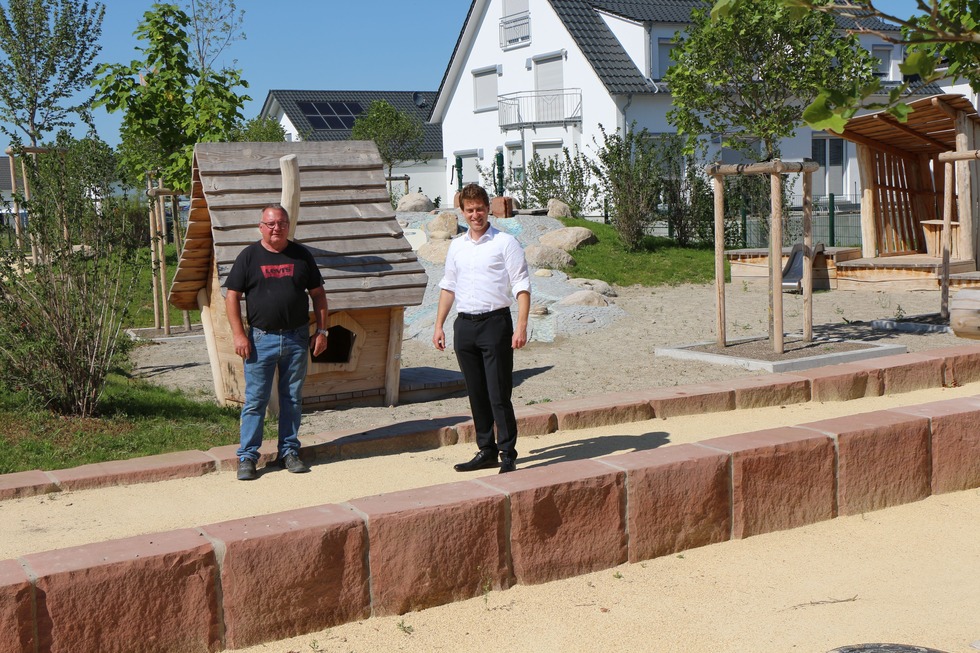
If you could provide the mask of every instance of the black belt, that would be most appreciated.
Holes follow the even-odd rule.
[[[457,314],[457,317],[461,319],[473,321],[481,321],[496,316],[508,314],[510,313],[510,307],[505,307],[484,313],[476,314],[463,313],[461,312]]]
[[[297,327],[285,329],[264,329],[260,327],[252,327],[265,333],[277,335],[281,335],[298,331],[304,328],[304,327],[308,329],[310,327],[307,325],[302,325]]]

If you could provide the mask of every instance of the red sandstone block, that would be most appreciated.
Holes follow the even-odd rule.
[[[735,409],[766,407],[810,402],[810,388],[808,380],[794,374],[767,374],[758,376],[740,377],[728,380],[705,384],[705,386],[734,391]]]
[[[367,532],[363,521],[339,506],[325,505],[214,524],[201,528],[215,543],[216,549],[224,552],[221,561],[221,585],[227,648],[240,648],[271,640],[282,639],[370,617],[369,573],[367,567]]]
[[[980,380],[980,345],[962,345],[942,348],[919,352],[922,356],[944,359],[944,385],[949,386],[959,386]]]
[[[50,474],[63,489],[74,490],[158,481],[199,476],[216,471],[216,462],[214,457],[199,451],[183,451],[131,459],[84,465],[78,467],[50,472]]]
[[[494,217],[501,218],[508,218],[513,216],[513,197],[499,196],[491,198],[490,212]]]
[[[426,419],[403,422],[398,422],[387,426],[356,433],[335,441],[340,447],[340,455],[345,458],[375,455],[383,455],[413,450],[433,449],[456,443],[457,435],[452,425],[441,419]]]
[[[502,590],[512,584],[512,573],[507,553],[505,497],[498,492],[471,482],[458,482],[352,500],[349,505],[364,514],[368,525],[373,615],[398,614],[479,596],[487,586]]]
[[[705,440],[695,445],[731,453],[733,500],[732,538],[738,538],[801,526],[832,518],[834,514],[834,447],[830,438],[805,429],[783,427]]]
[[[832,436],[836,439],[838,456],[838,514],[852,515],[916,501],[928,496],[930,492],[929,423],[927,419],[890,411],[877,411],[803,424],[799,426]]]
[[[50,475],[40,470],[31,470],[33,471],[18,472],[0,475],[0,500],[4,500],[57,492],[59,488]]]
[[[883,394],[887,395],[943,386],[944,370],[944,360],[918,354],[903,354],[872,359],[853,364],[871,370],[878,370],[881,376],[883,384]]]
[[[728,540],[731,533],[731,501],[729,455],[688,444],[682,444],[604,458],[600,461],[627,472],[628,507],[629,561],[633,563],[697,547]]]
[[[234,444],[210,448],[206,453],[217,461],[216,463],[218,471],[232,471],[236,470],[238,462],[237,451],[240,444]],[[257,464],[260,468],[274,461],[277,457],[277,440],[264,440],[259,450],[259,459]]]
[[[844,401],[867,397],[880,396],[883,392],[883,384],[881,375],[878,370],[866,368],[855,363],[847,363],[803,370],[794,371],[792,375],[810,380],[811,401],[827,402],[832,401]]]
[[[21,653],[35,650],[32,608],[32,588],[29,578],[19,563],[13,560],[2,560],[0,564],[0,653]]]
[[[895,412],[924,417],[930,419],[931,435],[931,491],[936,494],[980,487],[980,398],[968,397],[894,409]]]
[[[524,436],[543,435],[552,433],[558,430],[558,420],[554,413],[547,407],[551,404],[545,404],[541,407],[535,405],[515,408],[518,434]],[[458,437],[458,442],[469,443],[476,443],[476,434],[474,421],[470,419],[453,425]]]
[[[36,579],[38,650],[54,653],[105,652],[142,652],[211,651],[221,649],[220,621],[218,616],[217,591],[218,568],[212,546],[201,533],[189,528],[27,555],[21,559]]]
[[[643,393],[614,393],[609,394],[568,399],[549,403],[547,408],[555,415],[559,430],[571,430],[649,420],[656,416],[649,401]]]
[[[695,384],[673,388],[662,388],[652,391],[648,394],[655,413],[658,417],[665,418],[676,416],[698,414],[731,410],[735,409],[735,392],[731,389],[707,383],[705,384]]]
[[[583,574],[625,563],[628,555],[625,515],[625,473],[593,460],[582,460],[523,470],[517,473],[487,477],[476,481],[507,494],[510,498],[511,556],[517,583],[536,584]]]

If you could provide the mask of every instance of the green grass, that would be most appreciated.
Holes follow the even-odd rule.
[[[151,268],[149,248],[145,249],[145,261],[135,282],[136,292],[130,314],[125,326],[131,328],[147,328],[155,326]],[[175,244],[168,244],[166,248],[166,269],[167,281],[164,287],[164,296],[169,294],[170,286],[177,269],[178,259],[177,250]],[[183,315],[181,310],[169,305],[170,326],[178,326],[183,325]],[[200,310],[192,310],[190,314],[190,320],[192,324],[200,323]],[[158,309],[162,326],[163,318],[163,308],[158,304]]]
[[[202,450],[238,442],[238,409],[220,407],[128,376],[124,370],[117,370],[110,378],[98,417],[82,419],[56,416],[44,409],[29,408],[24,398],[16,394],[0,393],[0,474],[37,469],[50,470],[177,451]],[[614,284],[651,286],[709,282],[713,280],[713,247],[681,248],[664,238],[647,238],[642,251],[626,253],[613,227],[583,220],[564,220],[566,225],[587,227],[596,233],[599,243],[575,251],[576,266],[567,271],[571,276],[598,279]],[[137,299],[125,327],[150,327],[154,325],[150,270],[146,264],[137,280]],[[177,268],[177,254],[174,245],[167,248],[167,273],[171,280]],[[171,325],[183,323],[181,312],[171,307]],[[275,437],[275,423],[266,422],[266,437]],[[199,322],[199,311],[192,311],[192,323]]]
[[[86,464],[178,451],[209,448],[238,442],[238,410],[197,401],[186,395],[113,373],[110,377],[99,417],[87,418],[60,417],[44,409],[31,409],[18,394],[3,394],[0,398],[0,474],[36,469],[52,470]]]
[[[639,285],[647,286],[676,285],[684,283],[711,283],[714,279],[714,246],[679,247],[670,239],[654,237],[645,237],[641,251],[633,252],[626,251],[614,227],[581,219],[562,219],[565,226],[581,226],[594,231],[599,242],[576,250],[573,255],[577,265],[564,271],[572,277],[604,280],[608,283],[624,286]],[[726,280],[731,276],[726,260]]]

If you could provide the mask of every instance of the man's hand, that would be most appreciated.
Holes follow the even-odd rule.
[[[521,349],[526,345],[528,340],[526,327],[521,327],[519,326],[515,328],[512,340],[512,349]]]
[[[433,337],[432,342],[436,349],[440,351],[444,351],[446,344],[445,335],[444,331],[442,327],[437,325],[435,328]]]
[[[245,360],[249,358],[251,353],[251,348],[249,338],[243,332],[242,334],[234,336],[234,347],[235,353]]]
[[[328,339],[326,335],[318,332],[314,336],[313,347],[312,352],[314,357],[318,356],[326,350],[328,345]]]

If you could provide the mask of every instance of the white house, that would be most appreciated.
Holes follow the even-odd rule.
[[[349,140],[355,119],[376,100],[385,100],[401,112],[418,118],[423,124],[423,151],[427,158],[424,162],[405,162],[392,168],[393,188],[396,195],[404,194],[406,186],[409,192],[416,192],[420,189],[430,199],[442,198],[445,205],[447,164],[442,155],[442,137],[440,124],[428,121],[435,93],[431,91],[410,92],[406,91],[334,91],[312,90],[269,90],[259,117],[275,119],[282,125],[288,141],[328,141]]]
[[[443,155],[449,169],[445,178],[452,179],[457,156],[462,159],[463,181],[481,181],[476,167],[490,168],[497,152],[504,153],[505,166],[520,174],[526,158],[553,156],[564,147],[587,154],[602,140],[599,124],[609,133],[633,123],[655,134],[675,131],[665,118],[672,104],[669,88],[661,81],[670,63],[671,40],[676,32],[686,29],[693,8],[710,7],[712,3],[696,0],[473,0],[434,102],[431,121],[442,124]],[[857,195],[860,183],[853,144],[823,132],[814,132],[805,126],[780,146],[784,161],[812,158],[823,166],[814,177],[814,195]],[[900,83],[901,46],[862,35],[860,42],[881,60],[881,74],[887,85]],[[736,152],[710,151],[710,158],[733,163]],[[936,85],[915,89],[916,97],[944,92]],[[457,189],[457,179],[444,190],[447,197]],[[876,20],[875,27],[888,31],[898,31]],[[854,25],[845,19],[838,20],[843,29]]]

